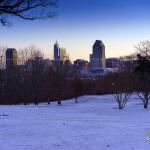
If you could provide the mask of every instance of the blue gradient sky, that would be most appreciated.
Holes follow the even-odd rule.
[[[45,21],[26,21],[21,19],[15,18],[11,19],[13,26],[8,28],[9,27],[0,27],[0,44],[5,46],[18,48],[22,48],[27,47],[31,45],[41,48],[47,57],[53,57],[53,45],[57,39],[61,46],[66,47],[69,54],[70,54],[72,61],[76,58],[80,58],[89,59],[89,55],[92,50],[92,46],[95,40],[98,39],[103,41],[106,47],[106,57],[117,57],[135,52],[133,46],[142,40],[150,39],[150,0],[59,0],[59,7],[57,8],[58,16],[52,19],[49,19]]]

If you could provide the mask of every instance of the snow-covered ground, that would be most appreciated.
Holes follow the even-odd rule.
[[[116,109],[117,105],[111,95],[106,95],[104,96],[85,96],[81,97],[78,104],[75,104],[73,100],[63,102],[62,106],[58,106],[55,102],[48,106],[47,104],[41,104],[38,106],[31,105],[27,106],[20,105],[16,106],[0,106],[0,150],[150,150],[150,143],[146,141],[147,136],[146,132],[149,127],[150,129],[150,110],[144,110],[143,106],[139,102],[135,95],[127,105],[124,110],[120,110]]]

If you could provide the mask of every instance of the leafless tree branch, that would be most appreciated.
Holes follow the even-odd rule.
[[[0,0],[0,24],[4,25],[4,26],[9,24],[9,22],[7,16],[11,15],[14,16],[24,19],[30,20],[43,19],[49,18],[54,16],[56,15],[56,11],[55,13],[54,8],[56,8],[58,3],[58,0],[12,0]]]

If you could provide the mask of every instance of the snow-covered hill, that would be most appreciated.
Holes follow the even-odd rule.
[[[0,150],[150,150],[150,143],[146,142],[147,134],[147,129],[150,128],[150,110],[144,110],[143,106],[139,102],[138,98],[134,96],[127,104],[124,110],[120,110],[116,109],[117,105],[115,101],[111,95],[106,95],[104,96],[85,96],[81,97],[78,104],[75,104],[73,100],[63,102],[62,106],[58,106],[55,102],[48,106],[47,104],[40,104],[39,106],[31,105],[25,106],[21,105],[15,106],[0,106]]]

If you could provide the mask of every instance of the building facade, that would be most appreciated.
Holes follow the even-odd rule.
[[[90,56],[90,62],[91,68],[105,68],[106,66],[105,50],[105,46],[102,41],[98,40],[96,40],[93,46],[93,52]]]

